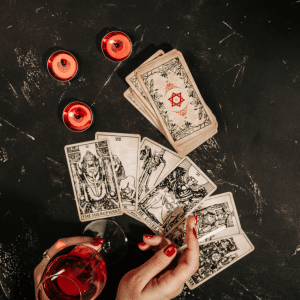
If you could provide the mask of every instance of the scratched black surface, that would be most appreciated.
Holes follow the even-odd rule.
[[[40,1],[2,0],[0,4],[0,203],[0,299],[33,299],[33,269],[40,262],[42,252],[60,238],[80,234],[85,224],[79,222],[63,149],[65,145],[94,139],[95,131],[135,133],[148,137],[170,148],[165,138],[132,106],[122,96],[127,87],[125,77],[159,48],[168,51],[175,48],[182,52],[206,102],[216,116],[219,124],[219,133],[189,155],[218,186],[216,194],[229,191],[233,193],[243,229],[255,246],[255,251],[193,291],[186,289],[177,299],[299,299],[300,261],[296,248],[300,244],[299,165],[300,70],[299,65],[299,22],[300,2],[295,0],[267,1],[226,0],[194,1],[120,1],[68,1],[64,0]],[[129,250],[123,262],[109,270],[109,279],[102,295],[104,299],[114,299],[118,281],[129,270],[147,259],[148,255],[140,252],[135,244],[142,240],[142,233],[151,232],[138,222],[124,215],[115,219],[125,228],[129,238]],[[97,120],[88,131],[79,134],[67,131],[59,117],[62,104],[71,97],[92,104]],[[80,61],[80,74],[69,83],[59,83],[50,78],[44,66],[48,53],[57,48],[72,51]],[[132,38],[134,45],[132,57],[118,65],[103,57],[99,45],[102,38],[110,29],[121,29]]]

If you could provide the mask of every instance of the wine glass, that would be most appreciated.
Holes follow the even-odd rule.
[[[93,300],[101,293],[105,285],[107,278],[107,271],[105,262],[99,251],[99,246],[94,246],[87,244],[83,244],[77,246],[71,250],[67,254],[63,254],[53,258],[46,267],[40,283],[37,290],[36,297],[37,300],[59,300],[82,300]]]
[[[107,270],[106,263],[109,265],[116,263],[124,256],[127,250],[127,238],[123,230],[115,221],[104,219],[91,222],[85,228],[83,232],[84,236],[100,237],[105,239],[102,245],[96,246],[89,244],[85,244],[79,245],[65,249],[52,258],[46,267],[40,283],[37,290],[36,296],[36,300],[93,300],[101,293],[106,283],[107,277]]]
[[[104,242],[101,248],[100,252],[108,266],[117,263],[123,258],[126,253],[128,245],[128,240],[123,230],[114,220],[108,219],[103,219],[101,220],[97,220],[90,223],[84,228],[83,233],[84,236],[89,236],[95,238],[99,237],[104,238]]]

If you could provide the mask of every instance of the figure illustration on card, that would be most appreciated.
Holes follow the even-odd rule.
[[[159,223],[167,231],[180,219],[184,217],[185,213],[189,210],[198,202],[207,195],[207,191],[204,185],[199,185],[197,181],[194,177],[189,175],[189,166],[186,168],[178,166],[160,183],[156,187],[152,192],[145,197],[145,200],[141,201],[140,204],[145,212]]]
[[[150,190],[148,185],[152,174],[159,166],[163,165],[162,169],[160,173],[162,173],[162,172],[166,165],[166,162],[164,158],[165,151],[166,150],[162,149],[158,152],[156,151],[152,152],[151,148],[149,146],[145,146],[145,148],[141,150],[140,155],[140,160],[143,160],[142,173],[139,178],[139,182],[138,195],[139,199],[144,190],[145,194],[146,193]],[[159,176],[156,177],[159,178]]]
[[[76,192],[79,203],[80,210],[82,214],[90,213],[98,211],[117,208],[119,207],[118,198],[111,162],[106,144],[102,146],[101,142],[95,144],[95,148],[82,147],[76,146],[68,149],[68,155]]]
[[[231,253],[239,250],[233,238],[227,238],[229,239],[224,239],[214,242],[209,243],[204,245],[200,245],[199,270],[191,277],[197,283],[202,281],[208,277],[212,275],[221,269],[226,265],[227,265],[238,257],[238,253]]]
[[[134,204],[136,200],[135,197],[136,193],[135,186],[135,178],[132,176],[126,176],[126,174],[125,170],[121,161],[117,155],[112,155],[117,182],[120,189],[120,193],[121,199],[123,205],[130,205]]]
[[[225,225],[227,229],[229,227],[233,227],[234,225],[233,219],[234,213],[230,211],[227,201],[219,204],[213,205],[199,211],[194,212],[195,215],[198,215],[198,224],[196,229],[197,231],[197,235],[200,237],[224,225]]]

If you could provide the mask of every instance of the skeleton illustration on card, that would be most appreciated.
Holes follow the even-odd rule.
[[[194,289],[225,269],[239,260],[254,250],[254,247],[247,237],[243,231],[241,234],[238,234],[203,244],[199,245],[199,268],[186,283],[190,289]]]
[[[197,224],[196,229],[197,237],[200,238],[205,235],[219,228],[224,225],[226,226],[226,229],[217,234],[210,237],[207,241],[225,237],[230,236],[236,234],[240,234],[242,231],[236,208],[232,194],[228,191],[227,193],[221,194],[204,199],[201,203],[196,210],[193,211],[192,215],[197,216]],[[167,237],[177,244],[182,246],[185,235],[186,218],[180,224],[169,233]]]
[[[186,157],[174,166],[143,198],[139,200],[138,207],[138,213],[143,222],[155,232],[163,235],[169,232],[174,227],[184,218],[195,210],[202,200],[210,195],[216,188],[215,184],[188,158]]]
[[[101,141],[93,141],[65,146],[65,151],[73,188],[80,221],[87,221],[95,219],[104,218],[123,214],[120,198],[117,186],[117,182],[112,165],[112,159],[108,140],[103,140]]]
[[[139,158],[140,140],[140,136],[135,134],[125,134],[113,133],[97,132],[95,136],[96,140],[105,138],[109,140],[110,145],[112,153],[113,165],[119,189],[122,204],[124,212],[129,211],[137,211],[137,201],[138,197],[137,192],[137,185]]]

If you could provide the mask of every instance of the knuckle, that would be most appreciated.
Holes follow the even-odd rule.
[[[164,267],[165,266],[165,262],[163,258],[162,260],[162,257],[158,256],[154,256],[153,261],[154,266],[160,269]]]

